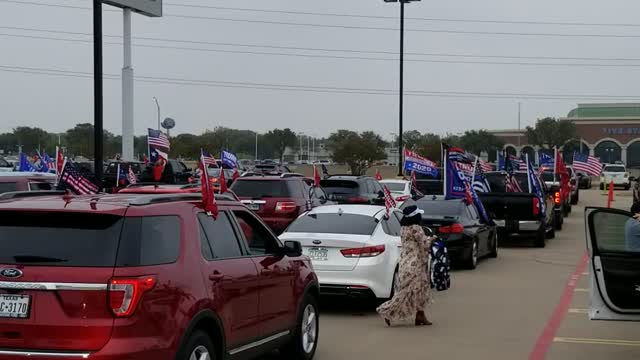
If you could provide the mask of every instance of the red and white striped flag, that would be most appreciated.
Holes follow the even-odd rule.
[[[129,165],[129,168],[127,177],[130,184],[132,184],[132,185],[137,183],[137,178],[135,174],[132,169],[132,167],[133,166]]]
[[[600,176],[602,171],[602,164],[598,158],[585,154],[574,152],[573,167],[576,172],[582,172],[591,176]]]
[[[90,181],[81,175],[75,168],[71,162],[65,161],[62,171],[60,175],[60,180],[58,184],[58,189],[63,190],[70,189],[80,195],[86,195],[95,194],[99,192],[99,188],[94,184]]]
[[[493,167],[490,163],[486,162],[481,159],[478,159],[479,165],[483,172],[489,172],[493,171]]]
[[[389,216],[391,209],[396,207],[396,203],[387,186],[383,186],[384,198],[386,211],[386,215]]]

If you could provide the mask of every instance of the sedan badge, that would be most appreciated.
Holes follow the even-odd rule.
[[[318,245],[320,245],[322,242],[319,240],[313,240],[313,244]]]
[[[21,270],[13,268],[8,268],[10,269],[4,269],[0,270],[0,275],[7,278],[18,278],[22,276],[23,274],[23,272]]]

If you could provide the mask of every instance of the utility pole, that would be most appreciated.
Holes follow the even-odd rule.
[[[520,134],[521,126],[521,102],[518,102],[518,146],[520,149],[521,145],[521,132]]]
[[[257,162],[258,158],[258,134],[256,131],[255,136],[255,159]]]
[[[161,115],[160,106],[157,98],[154,95],[153,99],[155,102],[157,109],[157,130],[160,130],[161,128],[161,120],[160,122]]]
[[[134,77],[134,71],[132,65],[131,23],[132,10],[129,8],[123,8],[123,53],[122,86],[122,159],[126,161],[133,161],[134,139]]]
[[[94,63],[94,153],[95,181],[99,188],[102,188],[103,166],[103,66],[102,21],[102,0],[93,0],[93,33]]]

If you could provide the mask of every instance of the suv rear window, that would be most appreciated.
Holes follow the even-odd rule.
[[[179,251],[181,227],[179,219],[175,216],[133,217],[124,219],[115,215],[65,212],[12,212],[0,213],[0,263],[49,266],[90,267],[119,267],[154,265],[176,262]]]
[[[230,188],[239,197],[246,197],[254,199],[257,199],[269,197],[289,197],[290,193],[285,181],[273,180],[245,180],[237,179]]]
[[[299,218],[291,224],[287,231],[297,233],[331,233],[340,234],[363,235],[371,235],[378,224],[373,217],[369,216],[353,214],[344,214],[322,213],[320,214],[310,214]]]
[[[11,192],[17,191],[17,183],[15,182],[0,182],[0,193]]]
[[[622,166],[606,166],[603,171],[606,172],[625,172],[625,168]]]
[[[359,186],[358,182],[350,180],[334,180],[328,179],[326,180],[321,180],[321,186],[327,194],[350,194],[355,195],[359,193]]]
[[[110,267],[114,266],[118,249],[118,241],[123,223],[122,216],[82,213],[18,212],[12,211],[0,213],[0,263],[48,266]]]
[[[487,179],[490,184],[492,192],[497,193],[502,193],[506,192],[505,185],[506,175],[502,173],[490,173],[485,175]],[[515,177],[519,184],[523,192],[528,192],[528,181],[526,173],[515,173]],[[547,181],[544,178],[543,181]]]

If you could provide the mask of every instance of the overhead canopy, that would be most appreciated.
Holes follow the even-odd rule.
[[[128,8],[143,15],[151,17],[162,17],[162,0],[103,0],[103,3],[114,6],[122,8]]]

